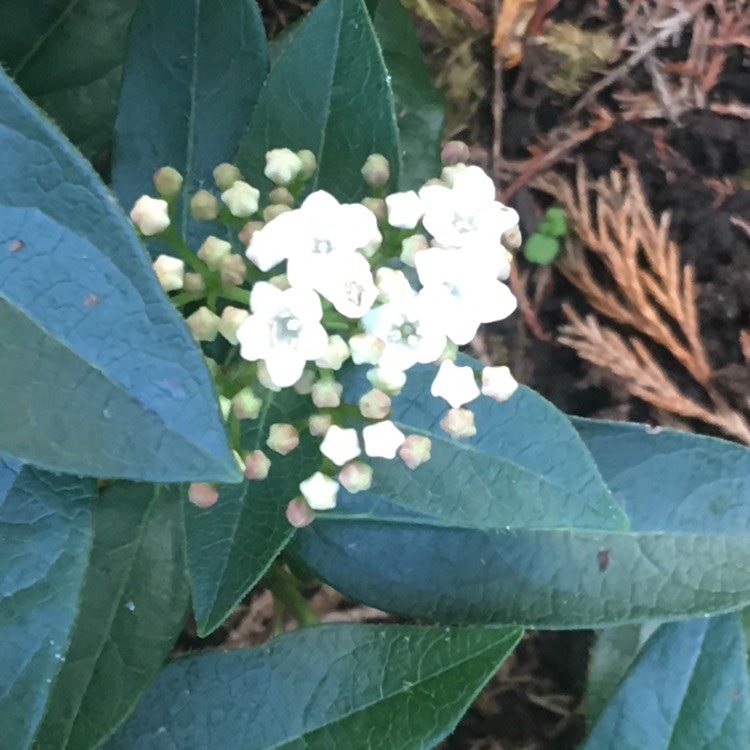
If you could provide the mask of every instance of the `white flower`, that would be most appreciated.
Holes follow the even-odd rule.
[[[265,159],[266,163],[264,171],[265,176],[276,184],[281,186],[285,186],[295,180],[302,170],[303,164],[301,158],[295,153],[287,148],[280,148],[268,151],[265,155]]]
[[[491,242],[499,243],[503,233],[518,224],[519,218],[516,212],[495,200],[495,187],[491,178],[478,167],[472,165],[456,175],[452,188],[436,185],[425,186],[418,193],[425,207],[423,225],[439,244],[445,247],[460,247],[478,234],[483,235]]]
[[[245,218],[254,214],[258,209],[258,202],[260,195],[260,191],[242,180],[237,180],[226,190],[220,195],[223,202],[229,209],[232,215],[236,217]]]
[[[404,442],[406,437],[395,425],[392,421],[386,420],[365,427],[362,431],[365,453],[371,457],[380,457],[388,459],[393,459]]]
[[[445,360],[441,364],[431,388],[432,396],[444,398],[454,409],[475,399],[481,394],[475,379],[473,370],[467,366],[456,366],[451,360]]]
[[[492,322],[506,318],[516,309],[517,302],[515,297],[507,286],[495,278],[494,268],[488,268],[483,254],[471,248],[455,249],[430,248],[417,254],[414,261],[423,287],[422,294],[432,310],[429,314],[455,344],[462,345],[469,343],[475,335],[480,324]]]
[[[326,369],[339,370],[348,358],[350,354],[349,348],[345,340],[339,334],[329,336],[326,350],[323,356],[315,360],[318,367]]]
[[[405,229],[411,229],[415,228],[421,219],[425,211],[425,207],[416,192],[412,191],[391,194],[385,198],[388,211],[388,223],[393,227]]]
[[[310,508],[317,510],[325,510],[334,508],[336,506],[337,494],[340,486],[337,481],[319,472],[315,472],[312,476],[301,482],[299,486],[302,493]]]
[[[369,311],[377,296],[378,291],[373,279],[368,261],[361,254],[344,252],[328,256],[325,263],[319,265],[320,274],[314,287],[320,294],[331,302],[339,313],[351,319],[359,319]]]
[[[506,400],[514,394],[518,387],[518,383],[513,376],[507,366],[499,367],[485,367],[482,371],[482,385],[481,390],[483,394],[497,401],[501,402]]]
[[[156,199],[146,195],[142,195],[135,203],[130,213],[130,217],[133,222],[145,236],[152,236],[160,233],[170,226],[167,201],[160,199]]]
[[[177,291],[183,288],[185,276],[185,266],[182,260],[166,255],[159,255],[152,265],[160,285],[165,292]]]
[[[320,445],[320,451],[336,465],[342,466],[362,454],[357,433],[355,429],[349,428],[342,428],[336,425],[332,425],[327,431],[323,440]]]
[[[240,355],[249,361],[264,360],[271,381],[278,387],[292,386],[301,376],[306,362],[322,356],[326,350],[328,338],[325,330],[321,324],[322,308],[318,297],[313,290],[294,288],[283,291],[266,282],[259,282],[254,285],[250,299],[252,313],[240,326],[236,334],[240,345]]]
[[[427,363],[435,361],[441,355],[446,343],[446,335],[440,324],[436,322],[429,302],[421,292],[416,295],[384,304],[374,308],[361,320],[365,330],[384,342],[384,348],[378,363],[380,367],[386,370],[404,371],[417,363]]]

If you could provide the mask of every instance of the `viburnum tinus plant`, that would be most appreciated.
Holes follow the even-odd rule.
[[[527,628],[598,629],[587,694],[588,750],[604,748],[738,748],[748,741],[748,694],[743,608],[750,600],[750,457],[746,448],[711,438],[629,424],[569,418],[515,379],[503,363],[484,368],[460,351],[482,326],[513,315],[516,302],[504,281],[521,240],[515,211],[496,202],[493,183],[457,142],[440,149],[441,103],[423,68],[410,18],[396,0],[323,0],[307,17],[267,44],[256,3],[246,0],[47,3],[42,10],[11,0],[0,13],[0,339],[0,749],[431,748],[448,734]],[[401,624],[319,624],[305,594],[323,580],[351,598],[397,615]],[[254,648],[227,649],[226,630],[235,628],[260,585],[274,593],[273,638]],[[104,182],[87,162],[112,140],[111,165],[96,157]],[[187,639],[185,632],[204,638],[201,654],[184,656]]]

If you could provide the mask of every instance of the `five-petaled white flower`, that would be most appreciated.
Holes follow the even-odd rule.
[[[370,309],[378,294],[378,290],[373,279],[369,264],[366,258],[358,253],[350,252],[338,252],[325,257],[325,261],[319,262],[317,274],[312,267],[315,261],[311,262],[309,278],[317,277],[314,288],[324,297],[332,303],[338,312],[351,319],[362,318]]]
[[[328,341],[327,333],[321,324],[322,308],[317,294],[310,289],[293,288],[283,291],[266,282],[257,282],[253,288],[250,299],[252,313],[240,326],[236,335],[240,345],[240,355],[250,361],[263,360],[273,384],[279,387],[288,387],[298,381],[308,360],[315,360],[325,353]]]
[[[441,363],[440,367],[431,387],[432,396],[444,398],[453,408],[458,408],[480,396],[480,390],[475,379],[473,370],[468,366],[458,366],[450,360],[446,360]]]

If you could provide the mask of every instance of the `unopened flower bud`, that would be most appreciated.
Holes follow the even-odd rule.
[[[247,274],[247,269],[244,259],[239,254],[231,254],[219,261],[218,266],[222,284],[226,286],[238,286],[244,282]]]
[[[221,261],[230,255],[232,248],[231,244],[214,236],[208,236],[197,251],[197,256],[207,264],[209,268],[217,270]]]
[[[326,350],[323,356],[315,360],[316,366],[326,369],[335,370],[339,370],[350,355],[349,348],[346,342],[341,336],[336,334],[328,337],[328,341]]]
[[[193,219],[198,220],[213,220],[218,217],[220,208],[218,200],[211,193],[206,190],[198,190],[191,198],[189,204],[190,213]]]
[[[186,292],[201,292],[205,290],[205,282],[203,278],[199,273],[191,272],[186,272],[184,276],[184,283],[183,287]]]
[[[362,416],[368,419],[384,419],[390,411],[391,407],[391,400],[387,394],[380,390],[376,389],[372,389],[361,397],[358,403],[360,412]]]
[[[146,195],[142,195],[135,203],[130,213],[130,218],[144,236],[153,236],[160,233],[169,227],[170,221],[167,201],[160,199],[156,199]]]
[[[282,214],[292,210],[289,206],[281,204],[270,204],[263,209],[263,218],[266,223],[271,221]]]
[[[514,394],[518,387],[518,383],[513,376],[507,366],[501,366],[499,367],[485,367],[482,371],[482,386],[481,390],[484,395],[500,402],[507,400]]]
[[[320,437],[325,435],[332,425],[332,418],[330,414],[313,414],[308,419],[308,425],[309,431],[312,436]]]
[[[337,481],[319,472],[315,472],[312,476],[300,483],[299,487],[308,505],[314,510],[325,510],[335,508],[339,486]]]
[[[203,359],[210,374],[213,378],[215,378],[219,370],[218,364],[213,358],[204,356]]]
[[[270,449],[282,455],[286,455],[293,451],[299,444],[299,434],[293,425],[284,423],[271,424],[269,431],[269,436],[267,440],[267,444]]]
[[[234,416],[238,419],[257,419],[263,404],[263,400],[254,393],[250,387],[245,387],[236,394],[232,399],[232,409]]]
[[[466,169],[467,165],[462,163],[444,167],[441,173],[441,181],[450,187],[452,187],[456,177]]]
[[[152,265],[158,281],[162,289],[166,292],[176,291],[182,289],[184,285],[185,275],[185,266],[182,260],[166,255],[159,255]]]
[[[239,168],[232,164],[224,162],[215,167],[213,171],[213,177],[218,190],[225,191],[232,187],[233,184],[242,178]]]
[[[444,398],[454,409],[475,399],[481,394],[475,379],[473,369],[468,366],[456,366],[454,362],[448,359],[442,362],[431,387],[432,396]]]
[[[430,247],[427,238],[423,235],[419,234],[415,234],[403,240],[401,246],[402,248],[400,258],[403,263],[408,266],[414,267],[415,263],[414,259],[417,253]]]
[[[295,199],[291,192],[285,187],[277,187],[268,193],[271,204],[276,204],[285,205],[291,208],[294,207]]]
[[[396,302],[412,295],[414,291],[405,275],[402,271],[393,269],[388,267],[382,267],[377,269],[375,276],[375,282],[379,292],[378,299],[384,302]]]
[[[190,502],[200,508],[204,509],[209,508],[215,504],[219,496],[218,490],[212,484],[202,483],[190,483],[187,495]]]
[[[387,196],[385,200],[387,205],[388,215],[388,222],[392,227],[413,230],[421,220],[425,210],[422,202],[416,192],[411,191],[397,193]]]
[[[393,422],[389,420],[385,420],[365,427],[362,431],[362,435],[364,443],[365,453],[371,457],[380,457],[388,459],[394,459],[398,450],[405,440],[405,435],[397,428]]]
[[[365,197],[361,202],[366,208],[372,212],[379,221],[385,219],[387,215],[387,207],[385,201],[381,198]]]
[[[317,168],[317,161],[315,155],[311,150],[304,149],[297,152],[297,155],[301,163],[301,167],[299,175],[301,179],[306,180],[313,176]]]
[[[249,245],[253,235],[257,231],[261,229],[265,226],[265,223],[261,221],[250,221],[243,226],[238,233],[238,240],[245,246]]]
[[[504,232],[501,238],[502,245],[509,250],[516,250],[522,245],[522,236],[520,228],[517,224],[516,226],[512,227]]]
[[[413,470],[430,459],[431,455],[431,439],[425,436],[415,435],[409,435],[399,449],[398,454],[408,468]]]
[[[312,391],[314,385],[317,379],[316,373],[314,371],[305,369],[297,382],[293,384],[293,390],[300,395],[309,395]]]
[[[474,414],[471,410],[464,408],[451,408],[440,421],[440,427],[453,438],[457,439],[473,437],[476,433],[476,430],[474,418]]]
[[[398,370],[386,370],[382,368],[373,368],[367,371],[366,377],[373,387],[383,391],[390,395],[397,395],[406,383],[406,373]]]
[[[382,354],[384,347],[384,342],[369,333],[361,333],[350,336],[349,345],[352,361],[356,364],[376,364]]]
[[[302,169],[302,160],[297,154],[287,148],[281,148],[268,151],[265,156],[266,163],[264,173],[266,177],[279,186],[286,186],[293,182],[298,176]]]
[[[460,164],[464,164],[468,161],[470,156],[469,147],[463,142],[453,140],[446,143],[443,148],[441,154],[441,161],[444,166],[450,166]]]
[[[290,288],[287,274],[279,274],[270,278],[267,282],[274,286],[281,291],[284,291]]]
[[[390,167],[387,158],[380,153],[375,153],[368,156],[361,170],[362,175],[367,183],[372,186],[383,186],[390,180]]]
[[[194,339],[200,342],[214,341],[218,333],[220,318],[206,306],[202,306],[187,318],[186,322]]]
[[[169,199],[176,197],[182,188],[183,184],[183,176],[175,169],[169,166],[165,166],[157,170],[153,176],[153,182],[156,189],[160,196],[164,198]]]
[[[316,407],[321,408],[335,408],[340,405],[343,388],[342,384],[330,378],[323,378],[315,383],[310,394]]]
[[[351,428],[342,428],[336,425],[332,425],[328,430],[320,446],[320,452],[338,466],[342,466],[355,458],[361,454],[361,449],[359,443],[359,439],[356,430]]]
[[[256,376],[259,383],[268,390],[274,392],[278,392],[282,389],[275,384],[268,371],[267,366],[264,360],[260,360],[257,365]]]
[[[232,403],[230,399],[224,396],[219,395],[219,405],[222,416],[225,421],[227,420],[230,414],[232,407]]]
[[[240,326],[249,316],[249,311],[245,309],[232,306],[227,306],[222,311],[218,331],[229,342],[234,345],[238,344],[237,333]]]
[[[286,509],[286,517],[288,522],[295,528],[303,528],[311,524],[314,519],[314,514],[311,508],[303,498],[296,498],[289,502]]]
[[[346,490],[352,494],[370,489],[372,485],[373,473],[372,467],[360,461],[355,461],[345,465],[338,474],[338,479],[340,483]]]
[[[258,203],[260,192],[249,184],[241,180],[237,180],[231,187],[221,193],[222,202],[226,205],[233,216],[240,218],[246,218],[254,214],[258,209]]]
[[[244,475],[247,479],[259,481],[264,480],[268,477],[271,465],[271,460],[260,450],[254,450],[245,457],[244,464]]]

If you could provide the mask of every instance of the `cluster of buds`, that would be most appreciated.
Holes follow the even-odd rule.
[[[481,325],[505,319],[516,309],[516,300],[506,283],[513,249],[519,242],[517,213],[496,201],[493,180],[479,167],[465,165],[466,147],[452,142],[445,147],[443,174],[417,191],[385,193],[390,174],[388,161],[378,153],[369,157],[361,173],[377,195],[356,204],[343,204],[323,189],[312,192],[295,208],[296,201],[316,168],[312,153],[277,149],[267,153],[265,175],[276,185],[264,210],[260,209],[260,191],[243,181],[236,167],[221,164],[213,175],[223,203],[206,190],[194,194],[189,204],[193,218],[224,219],[235,230],[247,261],[225,241],[210,237],[196,253],[201,264],[220,279],[219,295],[250,280],[247,307],[225,306],[220,314],[202,305],[187,318],[196,340],[209,342],[219,334],[238,347],[239,357],[254,364],[253,379],[232,395],[231,410],[235,419],[256,419],[261,407],[256,384],[273,391],[291,387],[310,398],[316,410],[304,428],[321,439],[322,468],[300,483],[301,496],[289,504],[288,518],[295,526],[308,523],[313,511],[334,508],[341,485],[352,493],[370,488],[374,471],[365,458],[400,459],[412,470],[430,457],[430,439],[422,435],[405,435],[390,418],[391,401],[405,385],[409,370],[417,364],[439,364],[431,391],[448,405],[440,426],[454,438],[472,437],[476,431],[473,412],[465,406],[483,394],[499,401],[509,398],[518,386],[507,367],[485,367],[481,373],[454,363],[458,348],[471,342]],[[199,296],[207,278],[185,272],[180,260],[162,255],[153,265],[165,292],[185,290]],[[343,388],[335,376],[346,365],[364,367],[372,388],[356,404],[362,429],[351,426],[353,404],[342,404]],[[145,235],[164,231],[170,196],[161,193],[164,199],[141,198],[130,215]],[[299,444],[299,425],[272,425],[266,447],[284,456]],[[269,476],[270,458],[256,450],[244,458],[245,476],[259,481]]]

